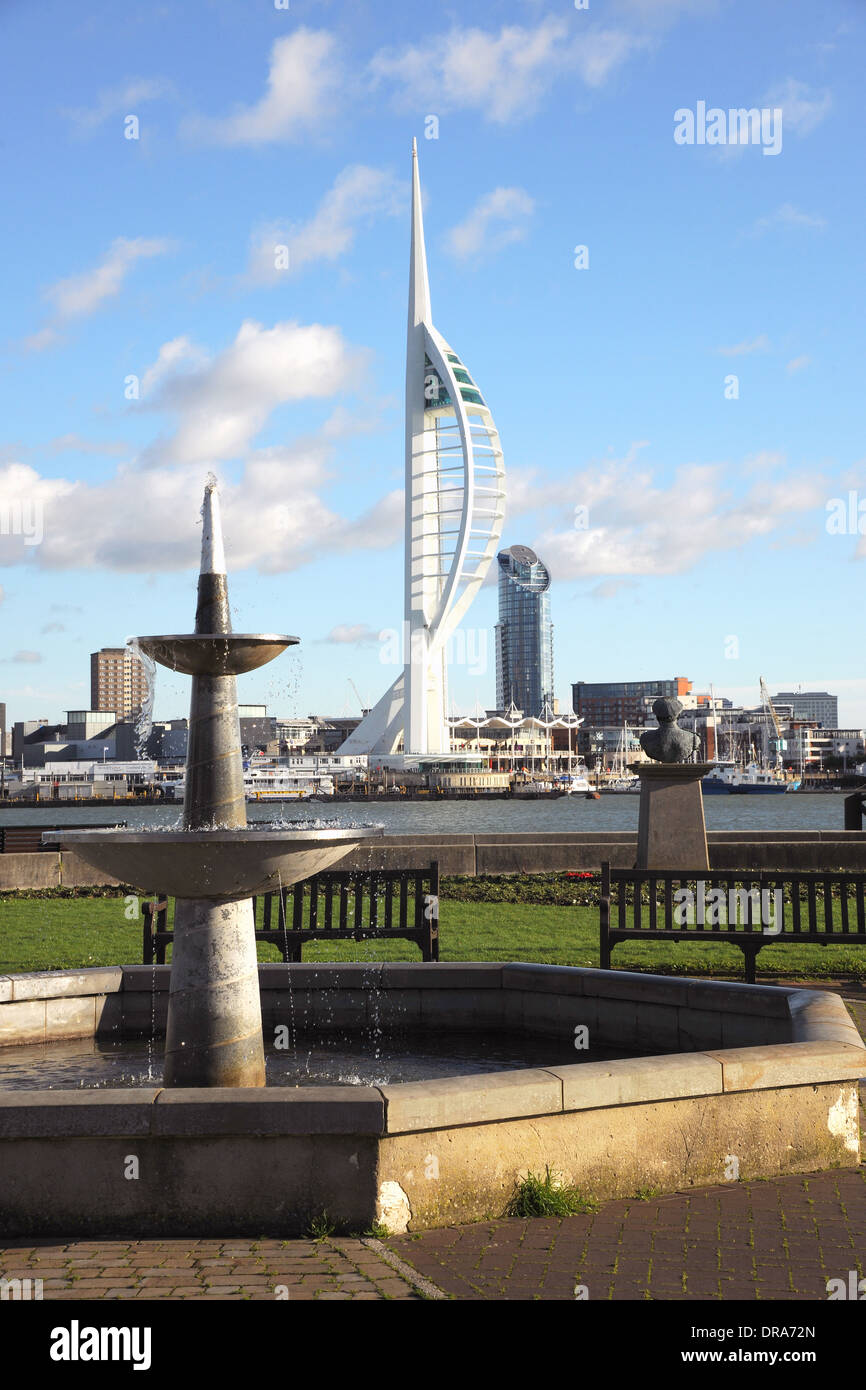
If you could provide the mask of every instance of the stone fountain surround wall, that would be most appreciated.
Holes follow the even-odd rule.
[[[593,1045],[665,1054],[397,1085],[213,1091],[163,1089],[0,1092],[0,1233],[7,1235],[297,1234],[325,1208],[344,1230],[365,1230],[375,1218],[397,1232],[501,1215],[518,1177],[547,1167],[596,1197],[626,1196],[646,1188],[670,1191],[725,1181],[735,1157],[741,1180],[859,1164],[858,1078],[866,1075],[866,1051],[840,997],[823,992],[532,964],[269,965],[260,966],[265,1035],[292,1017],[297,1025],[356,1030],[368,1024],[513,1030],[571,1039],[576,1025],[587,1024]],[[170,967],[132,966],[0,977],[0,1045],[146,1035],[164,1028]],[[138,1160],[138,1177],[127,1177],[132,1156]]]

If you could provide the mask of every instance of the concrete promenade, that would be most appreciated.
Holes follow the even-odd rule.
[[[339,862],[340,869],[398,868],[423,869],[436,859],[443,875],[489,875],[590,870],[598,871],[605,859],[615,868],[633,868],[637,853],[637,832],[616,831],[558,831],[543,833],[384,835],[373,849],[359,848]],[[818,831],[709,831],[707,836],[711,869],[773,869],[795,871],[813,869],[866,870],[866,832],[829,829]],[[32,853],[0,853],[0,891],[108,885],[118,882],[86,865],[74,852],[43,851]],[[164,886],[156,882],[149,891],[162,891]]]

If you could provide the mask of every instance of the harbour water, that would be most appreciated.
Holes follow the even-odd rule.
[[[578,795],[548,801],[490,800],[399,801],[383,796],[361,803],[298,802],[247,806],[249,822],[309,822],[348,827],[373,824],[384,826],[386,834],[462,834],[637,830],[639,796],[609,794],[594,802]],[[707,830],[777,831],[844,830],[844,794],[827,792],[811,793],[800,792],[782,796],[715,796],[704,799]],[[139,806],[127,801],[101,806],[12,806],[0,808],[0,825],[110,826],[122,821],[132,828],[169,828],[180,824],[180,805]]]

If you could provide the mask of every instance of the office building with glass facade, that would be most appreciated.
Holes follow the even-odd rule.
[[[512,703],[527,716],[541,716],[546,704],[551,712],[554,706],[553,627],[550,617],[550,573],[535,552],[526,546],[516,545],[498,553],[499,577],[499,621],[496,627],[497,707],[505,711]]]

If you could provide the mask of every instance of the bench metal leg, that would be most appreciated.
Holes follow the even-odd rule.
[[[763,943],[738,943],[744,955],[745,967],[745,977],[746,983],[752,984],[756,984],[756,966],[758,953],[762,948]]]

